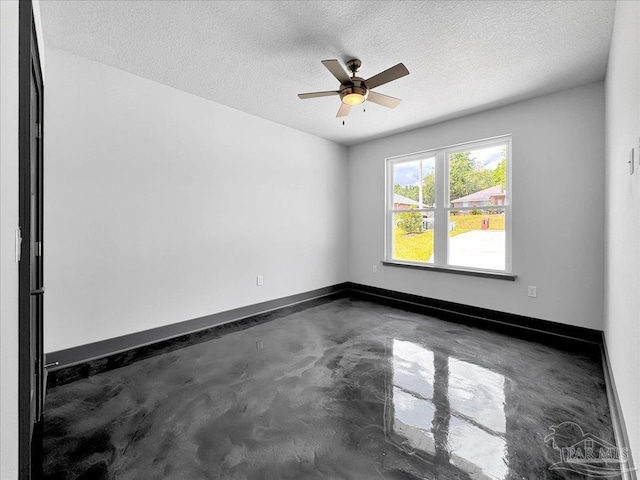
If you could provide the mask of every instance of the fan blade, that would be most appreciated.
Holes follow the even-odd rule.
[[[400,63],[368,79],[364,83],[368,89],[372,89],[402,77],[408,75],[409,73],[408,69],[401,63]]]
[[[342,85],[347,85],[351,83],[351,79],[338,60],[334,59],[332,60],[323,60],[322,63],[335,77]]]
[[[348,115],[352,107],[353,106],[343,103],[342,103],[340,108],[336,116],[337,117],[344,117]]]
[[[337,95],[339,95],[340,91],[325,91],[321,92],[317,92],[298,94],[298,97],[301,99],[315,98],[322,97]]]
[[[390,108],[394,108],[398,106],[401,101],[401,99],[371,91],[369,91],[368,95],[367,100],[386,107]]]

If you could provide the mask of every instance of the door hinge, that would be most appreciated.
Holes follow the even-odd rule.
[[[35,256],[40,257],[42,257],[42,243],[43,242],[40,241],[36,242],[36,251]]]
[[[20,227],[16,229],[15,234],[15,259],[16,263],[20,262],[21,258],[21,248],[22,240],[21,231]]]
[[[42,124],[40,123],[36,123],[36,138],[42,138]]]

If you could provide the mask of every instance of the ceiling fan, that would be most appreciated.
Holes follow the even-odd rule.
[[[352,74],[350,78],[337,59],[331,60],[323,60],[322,64],[332,73],[341,84],[339,90],[298,94],[300,99],[304,99],[339,95],[342,102],[336,117],[343,117],[348,115],[352,106],[361,104],[367,100],[389,108],[394,108],[402,101],[397,98],[371,91],[373,89],[409,74],[408,69],[400,63],[366,80],[356,75],[361,66],[362,62],[355,58],[345,64]]]

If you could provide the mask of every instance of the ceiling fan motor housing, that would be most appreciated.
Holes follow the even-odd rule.
[[[344,100],[349,95],[355,94],[361,96],[362,100],[357,103],[361,103],[365,101],[368,95],[368,90],[364,84],[364,79],[357,77],[352,77],[350,85],[345,85],[341,86],[340,92],[340,96],[342,101],[347,104],[354,104],[350,102]]]

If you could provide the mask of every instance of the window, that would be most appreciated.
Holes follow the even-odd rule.
[[[392,263],[466,271],[494,273],[511,273],[511,247],[510,236],[511,214],[510,176],[511,136],[503,136],[495,138],[387,159],[386,261]]]

